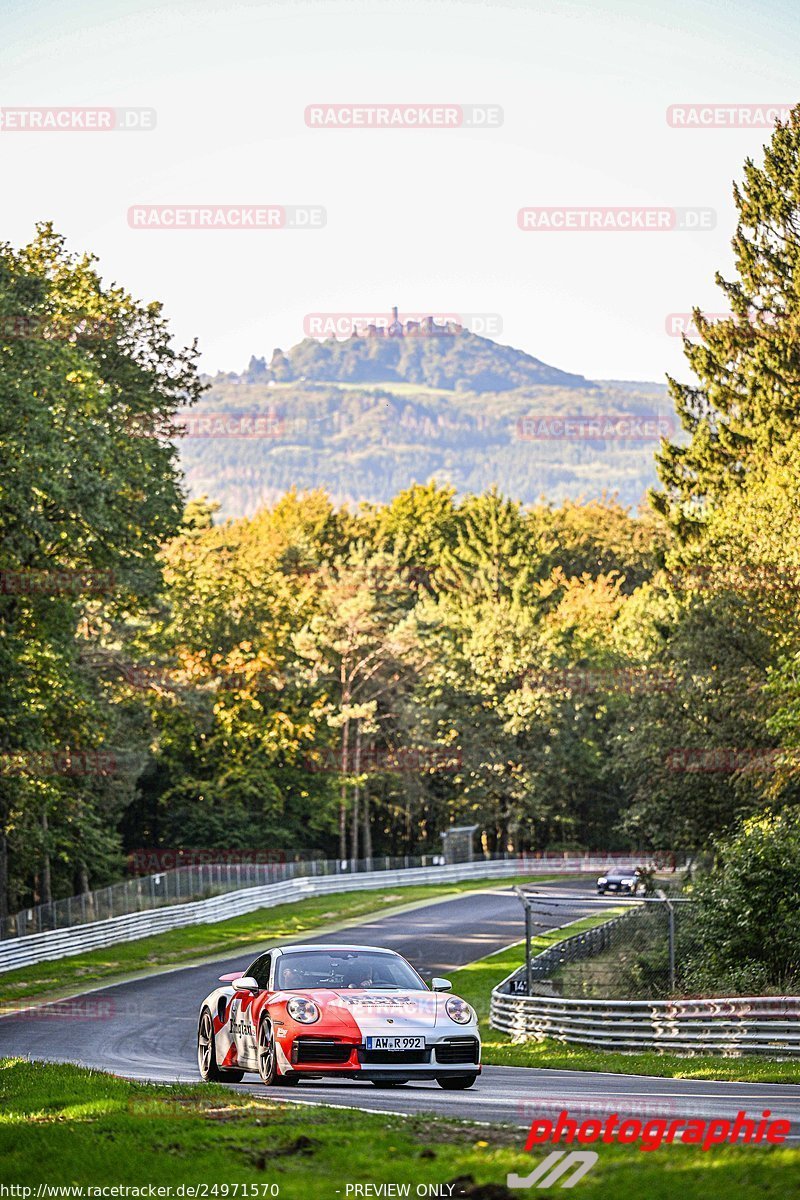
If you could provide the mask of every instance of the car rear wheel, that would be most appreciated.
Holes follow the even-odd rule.
[[[437,1082],[439,1086],[446,1090],[462,1090],[472,1087],[476,1081],[477,1075],[471,1074],[469,1075],[447,1076],[441,1076],[437,1077]]]
[[[223,1069],[218,1066],[216,1058],[216,1049],[212,1017],[210,1012],[206,1007],[201,1014],[198,1030],[197,1057],[201,1078],[207,1082],[239,1082],[243,1079],[244,1071],[237,1069]]]
[[[270,1022],[265,1018],[259,1023],[258,1040],[258,1069],[261,1080],[267,1086],[273,1085],[277,1078],[277,1063],[274,1038]]]

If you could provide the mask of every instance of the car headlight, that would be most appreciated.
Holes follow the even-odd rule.
[[[457,997],[449,997],[446,1002],[446,1011],[449,1017],[455,1022],[463,1025],[471,1022],[473,1018],[472,1010],[466,1002]]]
[[[320,1016],[320,1010],[314,1001],[305,997],[292,997],[287,1004],[287,1013],[296,1021],[303,1024],[310,1024],[316,1022]]]
[[[607,877],[600,877],[597,881],[598,885],[602,885],[607,884],[608,880]]]

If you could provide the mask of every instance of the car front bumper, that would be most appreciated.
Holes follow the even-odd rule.
[[[283,1073],[314,1076],[323,1074],[366,1079],[409,1078],[434,1078],[444,1075],[480,1074],[481,1043],[476,1031],[466,1030],[462,1035],[447,1034],[439,1038],[426,1038],[425,1050],[399,1051],[385,1051],[367,1050],[363,1042],[356,1042],[341,1038],[327,1038],[301,1035],[294,1039],[289,1054],[282,1063]]]

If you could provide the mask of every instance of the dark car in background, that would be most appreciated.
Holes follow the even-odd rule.
[[[597,892],[601,895],[608,893],[612,893],[634,895],[644,890],[644,872],[642,868],[611,868],[597,879]]]

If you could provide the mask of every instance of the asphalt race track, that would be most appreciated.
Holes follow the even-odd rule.
[[[622,1117],[680,1119],[720,1117],[732,1119],[741,1108],[758,1117],[763,1109],[792,1122],[791,1142],[800,1140],[800,1085],[745,1084],[487,1066],[473,1090],[447,1093],[432,1081],[386,1090],[351,1080],[302,1083],[293,1089],[270,1089],[270,1097],[294,1103],[319,1103],[406,1114],[424,1112],[491,1123],[528,1127],[534,1116],[549,1117],[565,1108],[582,1120],[618,1113]],[[0,1019],[0,1057],[21,1055],[40,1060],[70,1061],[141,1080],[193,1083],[199,1079],[194,1052],[199,1001],[214,987],[219,975],[247,965],[253,955],[182,968],[91,992],[85,1004],[44,1005]],[[521,939],[523,926],[521,906],[511,890],[492,889],[385,916],[329,935],[312,935],[302,940],[387,946],[404,954],[424,974],[443,974]],[[554,923],[576,918],[590,909],[577,903]],[[265,1091],[254,1075],[235,1090]]]

